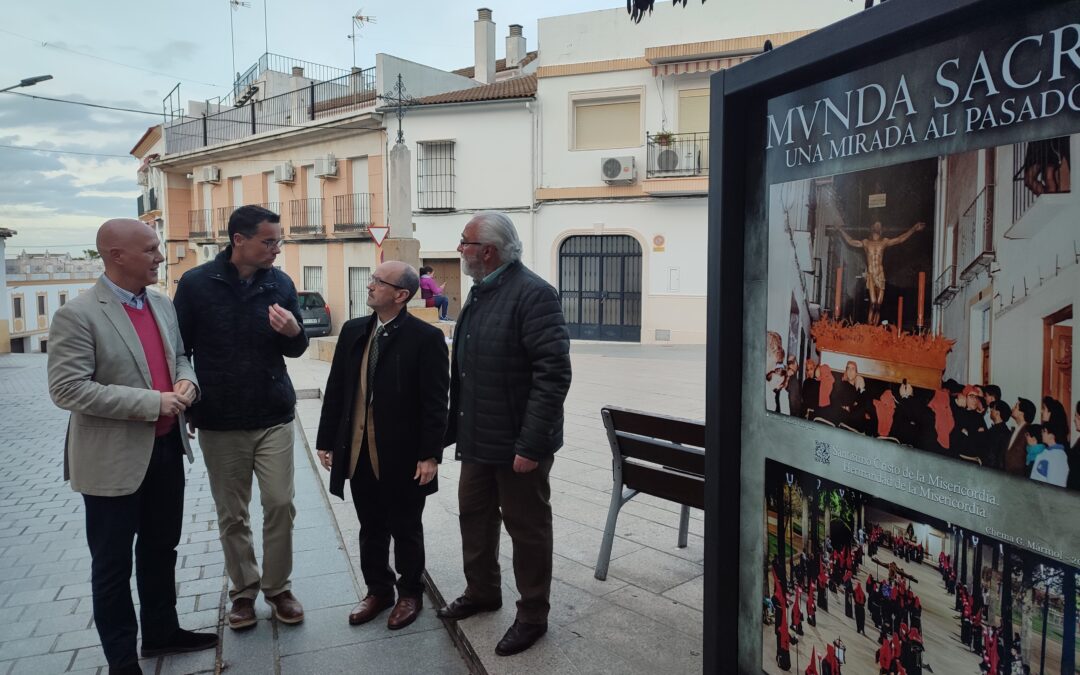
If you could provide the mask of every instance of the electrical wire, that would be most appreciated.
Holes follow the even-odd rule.
[[[5,29],[0,28],[0,32],[34,43],[42,48],[55,49],[83,57],[97,60],[115,65],[186,82],[219,88],[226,88],[221,85],[183,77],[134,65],[79,51],[46,41],[40,40]]]
[[[132,155],[126,155],[65,150],[59,149],[38,148],[34,147],[0,144],[0,149],[6,149],[28,151],[61,154],[115,158],[132,159]]]

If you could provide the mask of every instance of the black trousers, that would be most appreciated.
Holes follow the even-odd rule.
[[[349,486],[360,525],[359,538],[361,570],[369,594],[381,597],[392,597],[396,585],[399,597],[421,598],[424,591],[422,576],[425,566],[425,554],[422,515],[426,500],[426,496],[376,478],[366,457],[362,455]],[[399,579],[389,565],[389,556],[391,537],[394,544],[394,565]]]
[[[84,495],[87,539],[92,558],[91,578],[94,619],[109,666],[123,666],[137,661],[136,640],[138,628],[130,588],[132,565],[132,545],[134,540],[136,581],[140,600],[140,618],[144,644],[161,644],[167,642],[178,628],[175,580],[176,549],[181,535],[185,479],[182,463],[182,448],[178,430],[174,429],[170,434],[156,439],[146,474],[139,488],[130,495],[111,497]]]

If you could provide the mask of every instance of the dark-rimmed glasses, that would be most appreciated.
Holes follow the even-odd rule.
[[[369,278],[372,282],[381,284],[400,290],[409,290],[403,286],[391,283],[373,275]]]

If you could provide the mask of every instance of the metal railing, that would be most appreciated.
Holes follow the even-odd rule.
[[[371,204],[373,196],[371,193],[356,193],[352,194],[334,196],[334,224],[333,229],[335,234],[348,234],[369,235],[368,227],[372,224],[371,209]]]
[[[976,276],[981,269],[989,264],[995,257],[993,234],[993,219],[994,185],[987,185],[966,208],[960,218],[958,225],[958,265],[961,279],[966,281]]]
[[[1019,222],[1024,215],[1034,204],[1041,194],[1068,192],[1070,187],[1061,183],[1061,168],[1070,161],[1069,136],[1052,138],[1013,144],[1013,223]]]
[[[304,77],[320,82],[341,77],[348,74],[347,70],[315,63],[267,52],[260,56],[257,62],[236,79],[233,90],[233,96],[234,100],[242,96],[245,90],[256,82],[263,73],[270,71],[291,74],[293,67],[302,67]]]
[[[141,216],[145,214],[158,209],[158,203],[155,188],[150,188],[147,193],[138,197],[137,202],[138,215]]]
[[[188,117],[165,127],[166,153],[172,154],[188,152],[211,146],[240,140],[257,134],[275,131],[279,132],[303,126],[312,121],[374,107],[377,101],[375,68],[354,71],[333,79],[313,83],[300,89],[260,100],[254,99],[239,107],[213,106],[217,111],[195,118]]]
[[[294,235],[319,235],[325,233],[322,211],[323,203],[323,198],[310,198],[306,199],[297,199],[289,201],[289,234]]]
[[[939,305],[947,303],[950,300],[958,293],[959,289],[957,285],[957,269],[955,265],[949,265],[943,271],[935,280],[933,289],[934,297],[933,303]]]
[[[213,228],[212,209],[189,210],[189,239],[211,239],[214,237]]]
[[[646,134],[647,154],[646,178],[708,175],[708,154],[709,134],[705,132],[699,133],[678,133],[661,132],[654,134]]]
[[[217,236],[228,238],[229,234],[229,219],[237,207],[233,206],[218,206],[214,211],[214,226],[217,230]]]

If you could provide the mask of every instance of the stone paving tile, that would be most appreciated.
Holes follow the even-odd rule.
[[[90,555],[85,542],[83,499],[61,480],[62,448],[68,414],[53,407],[46,390],[44,355],[0,355],[0,496],[0,647],[0,675],[11,672],[103,674],[107,665],[92,621],[89,576]],[[216,526],[216,515],[203,464],[196,446],[196,464],[186,465],[185,515],[176,573],[179,594],[177,608],[182,628],[215,631],[223,638],[220,660],[215,650],[140,661],[146,673],[212,673],[228,665],[228,673],[310,673],[314,658],[329,672],[355,672],[357,664],[386,658],[363,647],[364,643],[379,644],[378,651],[404,663],[414,649],[436,650],[429,657],[451,663],[449,673],[467,672],[442,625],[429,607],[415,625],[393,635],[382,625],[359,630],[347,626],[347,612],[357,600],[355,577],[303,441],[299,439],[295,450],[297,494],[296,550],[294,591],[309,610],[309,622],[297,627],[276,626],[269,618],[269,610],[261,601],[256,605],[260,622],[254,630],[240,635],[223,626],[224,566]],[[348,639],[330,654],[319,650],[319,629],[325,615],[325,625],[345,625]],[[261,512],[256,491],[251,510],[258,552],[261,548]],[[282,647],[299,655],[282,659]],[[407,646],[393,648],[394,640],[405,641]],[[380,672],[404,672],[380,668]]]

